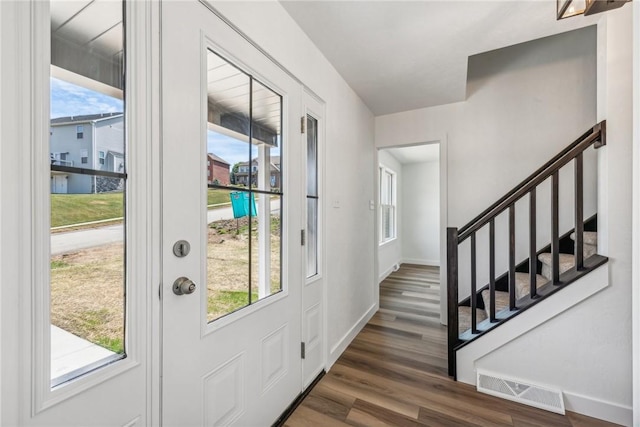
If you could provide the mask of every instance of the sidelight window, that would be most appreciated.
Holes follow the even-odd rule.
[[[76,2],[50,1],[51,31],[50,121],[52,130],[49,141],[50,151],[67,153],[50,166],[51,180],[56,182],[50,196],[50,267],[48,317],[50,321],[50,359],[51,387],[55,387],[126,357],[125,330],[126,241],[125,234],[127,211],[125,206],[127,182],[126,154],[122,157],[123,167],[117,172],[108,172],[99,166],[105,163],[106,152],[126,153],[124,109],[124,34],[122,1]],[[96,141],[100,141],[101,151],[96,150]]]
[[[319,203],[318,184],[318,120],[308,114],[306,118],[307,138],[306,156],[307,164],[307,196],[306,194],[307,203],[306,251],[306,277],[309,278],[318,274],[318,207]]]

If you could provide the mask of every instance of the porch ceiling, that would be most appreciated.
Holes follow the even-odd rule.
[[[579,17],[556,21],[556,0],[518,1],[514,0],[490,1],[301,1],[279,0],[285,9],[329,60],[375,115],[380,115],[461,101],[466,97],[467,60],[469,56],[594,24],[602,15]]]

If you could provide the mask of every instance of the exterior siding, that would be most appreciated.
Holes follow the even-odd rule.
[[[217,180],[218,185],[230,185],[230,172],[229,165],[219,161],[209,159],[210,163],[209,168],[210,174],[209,172],[210,182],[212,183]]]
[[[50,140],[50,151],[52,158],[56,157],[56,153],[65,153],[66,159],[57,164],[68,166],[79,167],[90,169],[124,172],[124,125],[122,115],[111,118],[101,119],[97,121],[90,121],[51,125]],[[88,175],[68,174],[67,183],[67,192],[71,194],[84,194],[96,192],[109,191],[119,189],[121,185],[120,180],[109,178],[98,178]],[[81,139],[77,138],[77,129],[79,125],[83,126],[83,135]],[[100,164],[100,152],[104,152],[104,164]],[[86,157],[86,163],[82,163],[82,157]]]

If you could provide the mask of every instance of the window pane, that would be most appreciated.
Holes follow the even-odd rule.
[[[125,269],[126,161],[123,92],[123,54],[124,50],[122,1],[88,3],[51,1],[51,120],[50,126],[51,212],[50,308],[51,328],[51,385],[55,386],[125,356]],[[102,172],[116,172],[121,175],[106,174]],[[98,22],[91,17],[101,16]]]
[[[307,116],[307,196],[318,196],[317,167],[317,136],[318,138],[317,120],[311,116]]]
[[[307,277],[311,277],[318,273],[317,251],[318,247],[317,229],[318,219],[318,199],[314,198],[307,198],[307,240],[306,244],[307,256]]]
[[[218,189],[208,189],[208,201],[213,205],[224,206],[208,210],[207,273],[208,299],[208,321],[212,321],[245,306],[250,305],[249,286],[249,229],[255,219],[255,208],[253,208],[253,216],[244,215],[234,218],[234,210],[228,203],[234,202],[237,216],[246,213],[249,208],[249,193],[245,191]]]
[[[281,197],[266,194],[254,193],[257,207],[257,214],[253,221],[251,231],[252,240],[251,257],[251,275],[252,303],[280,291],[281,285]]]
[[[254,80],[252,86],[252,160],[251,169],[253,185],[260,191],[281,192],[281,166],[280,147],[281,139],[280,135],[282,102],[281,97],[260,83]]]
[[[382,219],[383,239],[387,239],[391,237],[390,232],[391,216],[390,218],[391,213],[390,208],[388,205],[383,205],[382,208]]]

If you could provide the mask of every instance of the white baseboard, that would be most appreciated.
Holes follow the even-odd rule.
[[[631,407],[625,406],[610,402],[565,391],[563,392],[566,410],[573,412],[600,419],[625,426],[632,426],[633,412]]]
[[[378,310],[378,304],[374,303],[338,342],[337,344],[332,347],[328,356],[326,369],[327,373],[331,367],[357,335]]]
[[[389,276],[394,270],[394,267],[396,266],[391,266],[390,268],[386,270],[379,276],[378,283],[379,284]]]
[[[401,263],[403,263],[420,265],[440,267],[440,261],[438,260],[433,260],[414,258],[404,258]]]

